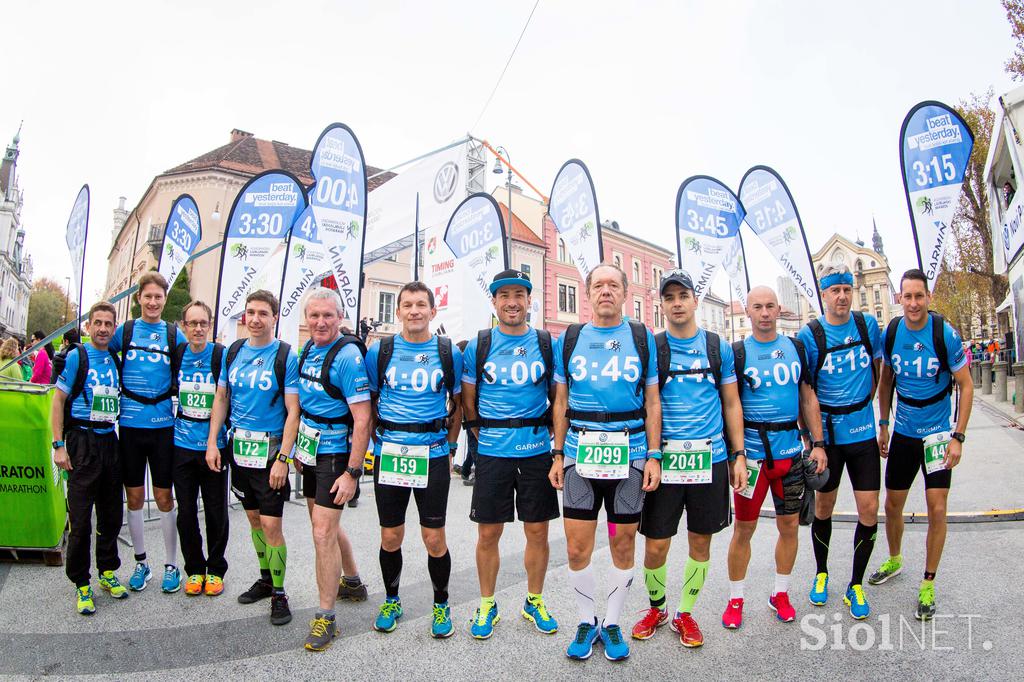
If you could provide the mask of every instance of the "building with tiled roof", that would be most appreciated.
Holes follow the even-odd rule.
[[[20,129],[7,147],[0,165],[0,338],[14,336],[24,341],[27,335],[27,316],[32,284],[32,265],[30,257],[24,252],[25,232],[21,223],[21,213],[24,194],[18,185],[17,164],[19,153]]]

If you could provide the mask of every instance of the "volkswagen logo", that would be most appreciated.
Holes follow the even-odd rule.
[[[408,447],[404,446],[402,446],[400,450],[401,454],[403,455],[407,455],[408,453]]]
[[[607,434],[603,433],[602,432],[599,436],[599,441],[603,443],[607,442],[608,438]]]
[[[197,382],[195,385],[194,383],[194,388],[193,390],[197,392],[200,390],[200,386]]]
[[[689,441],[684,441],[683,446],[684,444],[684,449],[689,450],[691,449],[692,445]]]
[[[433,187],[433,195],[436,202],[442,204],[449,200],[455,192],[458,183],[459,175],[459,167],[453,162],[447,162],[440,167],[435,176]]]

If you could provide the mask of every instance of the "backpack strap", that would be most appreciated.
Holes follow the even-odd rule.
[[[667,336],[667,332],[663,331],[655,335],[656,359],[658,370],[659,390],[663,389],[669,377],[670,372],[671,350],[668,343]]]
[[[177,395],[179,388],[179,375],[182,368],[184,354],[189,344],[184,342],[174,346],[171,355],[171,378],[172,376],[171,390],[173,395]]]
[[[437,337],[437,348],[442,369],[445,387],[449,397],[453,397],[455,387],[456,379],[454,371],[454,364],[452,343],[450,337],[438,335]]]
[[[891,363],[891,358],[895,343],[895,339],[899,324],[903,320],[903,316],[898,316],[891,319],[886,329],[884,340],[884,350],[886,359]]]
[[[552,382],[554,372],[553,355],[553,345],[551,335],[549,331],[541,329],[536,329],[537,341],[538,345],[545,367],[545,380],[549,390]]]
[[[225,359],[225,369],[230,373],[230,368],[237,356],[240,350],[245,343],[245,339],[238,339],[231,344],[228,348]]]
[[[712,376],[717,388],[721,384],[721,364],[720,337],[712,332],[706,331],[706,340],[708,363],[708,367],[698,368],[671,369],[671,350],[667,337],[667,332],[661,332],[655,336],[656,358],[658,368],[659,388],[663,388],[670,377],[690,375],[700,375],[704,377]]]
[[[752,390],[753,383],[752,379],[745,373],[746,351],[744,341],[736,341],[732,343],[734,355],[735,370],[738,378],[737,385],[738,390],[741,396],[746,383]]]
[[[584,324],[580,323],[575,323],[568,326],[563,336],[562,359],[563,376],[565,377],[567,388],[571,388],[573,379],[569,370],[569,363],[573,352],[577,344],[579,336]]]
[[[722,385],[721,381],[722,375],[721,337],[716,333],[705,330],[706,340],[706,351],[710,370],[715,382],[715,386],[720,390]]]
[[[89,369],[88,351],[82,343],[76,343],[73,347],[78,353],[78,365],[72,387],[64,406],[64,417],[63,430],[65,434],[73,427],[91,429],[106,428],[112,426],[110,422],[83,420],[72,417],[72,404],[78,397],[83,396]],[[114,367],[118,374],[118,380],[119,386],[121,376],[118,356],[115,352],[107,349]]]
[[[478,332],[477,337],[477,345],[475,363],[475,375],[478,387],[485,378],[485,365],[490,351],[492,339],[492,329],[483,329]],[[477,394],[477,410],[479,407],[479,388]],[[490,381],[495,381],[497,377],[489,377]]]
[[[817,390],[818,377],[828,354],[826,334],[824,329],[819,319],[816,318],[809,321],[807,325],[812,334],[817,354],[815,366],[811,375],[811,385]]]
[[[648,346],[647,338],[648,330],[644,324],[630,320],[629,324],[634,344],[638,352],[641,368],[640,376],[637,383],[636,392],[637,396],[642,394],[646,383],[646,377],[650,359],[650,350]]]
[[[271,401],[270,406],[274,406],[278,400],[284,396],[286,371],[288,354],[292,348],[287,342],[279,341],[279,345],[275,355],[274,368],[275,377],[277,381],[278,387],[277,391]]]
[[[801,365],[801,381],[813,387],[808,369],[808,363],[807,352],[803,342],[795,337],[787,337],[791,341],[795,348]]]
[[[949,362],[948,351],[946,347],[944,333],[946,323],[944,317],[939,313],[933,311],[929,311],[932,321],[932,338],[935,351],[940,364],[939,370],[936,375],[936,383],[938,383],[940,374],[944,371],[951,373],[951,367]]]
[[[168,356],[169,359],[173,358],[173,353],[176,348],[177,330],[173,323],[165,321],[165,332],[169,350],[165,351],[138,346],[133,343],[134,336],[135,320],[127,320],[122,328],[122,339],[120,355],[118,359],[118,371],[123,377],[126,358],[130,350],[135,350],[146,353],[154,353]],[[170,382],[167,390],[156,396],[144,396],[126,387],[122,381],[121,394],[127,398],[144,405],[156,405],[170,399],[177,391],[177,373],[174,369],[173,362],[170,362]]]
[[[382,392],[383,387],[386,385],[386,371],[394,351],[395,340],[395,336],[387,336],[380,339],[378,349],[377,367],[376,368],[378,393]]]
[[[535,417],[511,418],[491,418],[483,417],[479,414],[480,388],[481,382],[484,378],[484,366],[490,351],[492,336],[491,328],[478,331],[475,367],[477,385],[476,398],[475,402],[476,406],[477,419],[464,422],[465,428],[545,428],[551,426],[550,406],[546,409],[542,415]],[[553,372],[552,361],[552,350],[550,333],[544,330],[535,330],[537,335],[537,342],[545,367],[544,379],[548,388],[550,388],[550,377]]]

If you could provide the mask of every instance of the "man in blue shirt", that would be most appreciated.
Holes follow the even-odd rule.
[[[794,622],[796,613],[788,597],[789,578],[797,555],[799,513],[805,492],[804,467],[814,467],[817,474],[824,472],[827,465],[818,400],[808,382],[804,353],[801,342],[777,334],[776,322],[781,311],[775,291],[759,285],[748,293],[746,312],[751,321],[753,335],[733,345],[742,403],[748,475],[747,485],[734,494],[736,520],[728,556],[730,598],[722,618],[723,626],[730,629],[741,628],[744,599],[744,581],[751,554],[750,541],[756,529],[762,504],[770,490],[773,499],[779,536],[775,551],[776,568],[774,586],[768,601],[780,622]],[[803,421],[813,436],[809,461],[801,459],[803,449],[798,421]]]
[[[567,657],[582,660],[590,657],[595,639],[601,637],[607,660],[618,661],[627,659],[630,651],[618,621],[634,575],[635,538],[646,493],[657,489],[661,474],[661,410],[653,334],[640,323],[623,319],[622,310],[628,285],[625,272],[613,265],[599,265],[588,274],[585,284],[592,311],[591,323],[570,326],[555,345],[555,399],[552,411],[554,426],[553,462],[549,476],[553,485],[563,491],[563,512],[568,554],[570,583],[576,594],[579,618],[576,636],[567,649]],[[591,561],[599,511],[604,505],[608,522],[616,526],[610,544],[613,565],[606,584],[608,589],[606,613],[600,628],[595,611],[596,579]]]
[[[248,604],[271,596],[271,624],[284,625],[292,620],[284,587],[287,553],[281,520],[285,502],[290,496],[289,470],[300,417],[298,394],[298,364],[296,354],[288,345],[274,338],[279,309],[277,298],[270,291],[258,290],[248,294],[245,304],[245,322],[250,338],[236,341],[228,350],[220,377],[211,417],[206,459],[211,470],[219,471],[223,465],[217,439],[229,413],[232,427],[229,442],[232,489],[242,505],[250,525],[252,541],[259,561],[261,577],[238,598],[239,603]]]
[[[886,332],[884,362],[879,385],[879,426],[878,441],[882,456],[888,458],[885,477],[886,496],[885,509],[889,557],[869,579],[870,584],[881,584],[902,571],[903,509],[911,486],[919,470],[923,472],[928,516],[925,571],[919,590],[916,618],[929,621],[935,614],[934,580],[945,542],[947,501],[953,468],[959,463],[973,401],[973,385],[960,336],[942,317],[929,311],[931,296],[927,288],[927,277],[920,269],[911,269],[904,273],[900,283],[900,300],[904,315],[891,321]],[[897,404],[893,436],[889,437],[889,417],[894,391]],[[959,393],[954,428],[950,397],[954,383]]]
[[[304,306],[304,317],[311,336],[299,360],[299,380],[300,422],[295,451],[296,466],[302,470],[303,492],[309,507],[316,557],[316,575],[319,594],[319,605],[304,647],[312,652],[328,649],[337,633],[334,605],[338,597],[366,600],[367,590],[361,582],[349,538],[340,524],[341,511],[356,491],[370,434],[371,407],[369,386],[360,339],[350,335],[342,336],[340,329],[344,306],[338,292],[317,286],[308,293]]]
[[[667,325],[666,332],[656,336],[661,391],[663,460],[661,485],[646,497],[640,527],[645,539],[644,575],[651,607],[633,629],[632,637],[647,640],[670,618],[666,604],[667,556],[685,508],[687,516],[688,553],[680,599],[671,625],[685,647],[702,647],[703,636],[691,613],[709,569],[711,536],[730,524],[729,483],[737,490],[744,488],[747,470],[743,439],[743,413],[738,393],[732,348],[714,333],[698,328],[696,314],[699,302],[689,273],[678,269],[663,277],[660,284],[661,301]],[[730,447],[723,437],[728,429]]]
[[[178,503],[177,523],[186,574],[185,593],[189,596],[197,596],[205,591],[207,596],[219,596],[223,591],[223,581],[228,565],[225,554],[228,537],[228,478],[225,472],[228,460],[226,430],[222,427],[216,437],[222,460],[220,470],[212,471],[206,464],[206,448],[209,437],[210,417],[220,373],[224,371],[225,347],[207,340],[212,325],[212,311],[204,302],[196,300],[188,304],[182,311],[182,319],[189,341],[173,349],[172,366],[177,373],[178,405],[174,428],[175,449],[173,479],[175,493]],[[208,555],[204,555],[198,515],[200,493],[203,501]]]
[[[557,494],[548,479],[551,463],[549,396],[551,390],[550,375],[554,368],[550,334],[530,328],[526,318],[530,309],[532,285],[527,275],[514,269],[498,273],[490,286],[498,328],[483,330],[468,342],[463,359],[462,394],[467,423],[478,435],[475,481],[470,518],[478,523],[477,566],[482,600],[472,622],[471,635],[479,640],[489,638],[498,619],[498,607],[494,596],[500,560],[498,544],[505,524],[514,521],[513,506],[523,524],[526,537],[525,561],[528,593],[520,613],[546,635],[557,631],[557,622],[548,612],[542,594],[549,556],[548,525],[559,515]],[[542,350],[542,338],[547,355]]]
[[[436,314],[433,292],[424,283],[416,281],[405,284],[398,294],[397,313],[403,327],[400,334],[383,339],[369,349],[366,358],[370,387],[376,409],[374,488],[381,532],[380,564],[387,597],[373,625],[378,632],[392,632],[403,612],[399,594],[405,521],[410,496],[415,497],[434,595],[431,635],[436,638],[447,638],[454,633],[447,593],[452,564],[444,532],[451,470],[451,452],[456,444],[461,418],[461,385],[456,379],[462,375],[462,355],[447,337],[432,337],[429,326]],[[449,400],[454,408],[449,412]]]
[[[148,463],[154,497],[161,516],[161,527],[165,545],[164,570],[162,589],[166,594],[180,590],[180,573],[176,565],[177,545],[176,514],[171,490],[174,455],[174,415],[172,409],[172,390],[171,349],[188,340],[174,325],[161,319],[167,299],[168,281],[154,270],[140,276],[136,297],[142,317],[119,326],[110,341],[110,349],[121,356],[122,380],[122,407],[119,422],[119,446],[127,504],[128,526],[137,565],[128,583],[132,591],[142,591],[152,576],[147,557],[143,528],[144,520],[145,474]]]
[[[822,274],[820,285],[825,308],[824,318],[813,320],[802,328],[798,335],[806,350],[811,383],[817,394],[823,419],[829,470],[827,482],[815,497],[815,516],[811,526],[811,535],[816,563],[816,574],[809,596],[811,604],[823,607],[827,601],[828,570],[827,564],[832,528],[832,516],[844,467],[848,470],[858,512],[858,520],[853,539],[853,561],[851,578],[844,595],[844,601],[854,619],[865,619],[870,611],[863,589],[864,574],[874,546],[877,528],[878,496],[881,481],[879,451],[875,436],[873,398],[882,357],[882,342],[877,320],[873,316],[852,310],[854,277],[845,265],[828,266]]]
[[[92,340],[87,346],[77,345],[69,350],[64,370],[57,379],[51,413],[55,466],[67,472],[67,499],[70,528],[65,565],[67,577],[76,585],[77,612],[86,616],[95,612],[94,596],[90,584],[90,551],[93,507],[97,516],[96,559],[100,587],[119,600],[129,595],[114,573],[119,567],[117,540],[122,521],[122,479],[114,426],[118,416],[120,380],[116,357],[107,349],[116,324],[116,309],[108,302],[99,302],[89,310],[87,328]]]

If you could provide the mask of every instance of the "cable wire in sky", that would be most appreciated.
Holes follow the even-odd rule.
[[[471,133],[475,129],[484,115],[492,100],[514,56],[535,12],[540,0],[536,1],[528,17],[508,59],[492,90],[474,124],[470,128]]]

